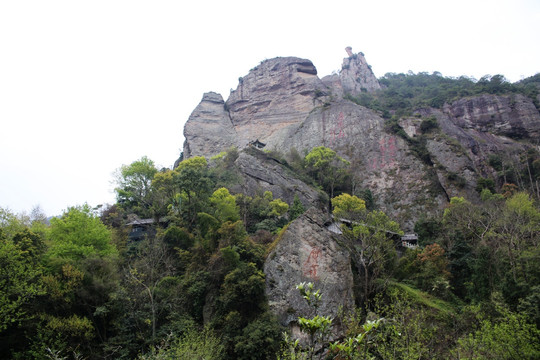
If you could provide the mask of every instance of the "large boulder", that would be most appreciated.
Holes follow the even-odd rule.
[[[353,278],[349,253],[339,245],[335,234],[326,229],[325,224],[328,220],[322,213],[314,208],[310,208],[301,216],[290,224],[284,232],[275,248],[269,255],[264,266],[264,272],[266,276],[266,292],[271,310],[278,318],[281,324],[290,328],[299,335],[296,321],[299,316],[310,317],[314,315],[314,311],[299,294],[296,285],[302,282],[313,282],[316,288],[322,292],[322,300],[318,309],[319,315],[330,316],[337,319],[338,309],[350,310],[354,307]],[[335,335],[341,331],[336,319]]]
[[[235,162],[236,167],[243,179],[242,183],[232,187],[232,190],[237,193],[243,193],[250,196],[262,195],[266,190],[272,192],[273,196],[281,199],[289,204],[293,203],[296,194],[304,207],[318,206],[320,202],[319,199],[319,192],[296,177],[294,173],[284,167],[279,161],[266,154],[255,149],[251,149],[251,154],[245,151],[241,152]]]

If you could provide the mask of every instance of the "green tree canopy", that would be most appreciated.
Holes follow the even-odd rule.
[[[317,178],[321,186],[326,190],[332,199],[333,197],[335,187],[346,177],[350,162],[340,157],[335,151],[323,146],[319,146],[312,149],[306,156],[304,160],[306,166],[312,175]]]
[[[333,208],[333,215],[339,218],[352,219],[358,219],[366,210],[365,201],[361,199],[356,196],[344,193],[336,197],[331,200]]]
[[[117,171],[116,178],[117,186],[115,190],[117,194],[117,202],[128,211],[132,211],[142,216],[148,217],[150,215],[149,210],[151,203],[151,197],[150,199],[152,181],[157,171],[154,162],[145,156],[140,159],[133,162],[129,165],[124,165]]]
[[[87,204],[82,206],[69,208],[60,218],[52,218],[49,235],[51,244],[48,253],[50,259],[60,259],[64,262],[78,262],[85,258],[92,257],[100,257],[113,256],[117,255],[117,250],[112,243],[111,234],[108,228],[102,223],[100,219]]]
[[[24,307],[30,300],[38,295],[43,294],[43,288],[40,280],[41,272],[40,268],[36,266],[30,253],[22,249],[11,240],[5,237],[0,228],[0,334],[11,325],[27,318],[29,315]]]
[[[345,219],[349,222],[341,226],[345,240],[344,244],[348,249],[359,272],[362,285],[364,303],[367,304],[374,294],[376,289],[376,280],[389,277],[397,256],[395,245],[394,236],[399,236],[403,234],[398,224],[390,219],[384,212],[375,210],[370,212],[365,210],[365,202],[357,197],[345,193],[332,199],[334,207],[334,216]]]
[[[185,216],[189,228],[192,228],[196,218],[197,213],[203,210],[204,204],[208,201],[208,197],[214,184],[208,176],[208,165],[205,157],[192,157],[181,162],[175,170],[174,182],[180,192],[175,205],[179,208],[180,212]]]
[[[239,210],[236,204],[235,197],[229,193],[229,191],[225,188],[218,188],[212,195],[209,199],[215,209],[215,214],[218,219],[223,222],[228,221],[234,222],[240,219]]]

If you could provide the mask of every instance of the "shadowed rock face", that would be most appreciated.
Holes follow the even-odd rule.
[[[243,177],[243,184],[232,188],[234,192],[246,194],[253,197],[262,194],[266,191],[271,191],[274,197],[281,199],[289,204],[293,203],[295,195],[298,195],[299,199],[306,208],[317,205],[319,198],[319,193],[311,187],[298,179],[289,172],[278,162],[270,158],[263,160],[241,151],[235,163]]]
[[[477,97],[461,99],[449,105],[445,106],[444,111],[449,115],[452,122],[459,127],[463,129],[472,129],[482,132],[489,132],[495,135],[507,136],[507,137],[520,139],[524,138],[537,139],[540,135],[540,114],[530,99],[522,95],[518,94],[509,96],[482,95]]]
[[[321,290],[322,300],[318,310],[320,315],[337,317],[338,308],[352,309],[354,305],[353,288],[353,276],[351,268],[349,254],[339,246],[334,234],[325,228],[325,215],[311,207],[308,211],[289,225],[275,249],[270,253],[264,266],[264,270],[266,277],[266,292],[268,297],[270,308],[283,326],[294,327],[298,316],[314,316],[313,311],[299,293],[295,286],[302,282],[313,282],[316,288]]]

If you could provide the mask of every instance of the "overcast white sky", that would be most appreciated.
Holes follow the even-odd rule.
[[[446,76],[504,74],[511,82],[540,72],[540,0],[458,0],[298,1],[294,0],[252,1],[138,1],[134,0],[48,1],[2,0],[0,6],[0,206],[16,212],[29,211],[38,204],[49,216],[59,214],[67,207],[87,202],[91,205],[114,202],[112,174],[117,168],[146,155],[161,166],[170,167],[181,152],[183,125],[206,91],[217,91],[226,99],[231,88],[236,88],[238,79],[264,59],[280,56],[297,56],[312,60],[321,77],[339,69],[347,46],[352,46],[354,52],[363,51],[378,78],[388,72],[439,71]]]

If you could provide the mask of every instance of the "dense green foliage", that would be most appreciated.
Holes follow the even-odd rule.
[[[330,210],[343,224],[340,245],[350,253],[357,309],[333,319],[317,310],[322,295],[309,284],[299,284],[298,290],[314,311],[298,318],[299,329],[305,336],[304,342],[291,337],[270,312],[265,293],[264,261],[291,222],[306,210],[297,193],[290,204],[268,192],[236,193],[243,184],[235,163],[239,150],[232,148],[210,159],[194,157],[180,161],[178,168],[158,170],[146,156],[120,168],[117,174],[117,203],[98,212],[87,205],[70,208],[47,224],[42,214],[17,215],[0,208],[0,352],[5,358],[20,359],[324,359],[489,359],[540,358],[540,211],[534,199],[539,199],[540,157],[534,149],[514,158],[504,154],[490,156],[489,163],[495,175],[478,179],[479,202],[453,197],[442,215],[422,218],[415,224],[421,246],[412,250],[400,247],[401,227],[376,206],[376,193],[358,188],[359,180],[353,175],[354,159],[348,162],[323,145],[301,155],[294,149],[287,155],[248,149],[256,157],[275,160],[289,173],[319,190],[319,207]],[[433,168],[426,141],[441,132],[434,116],[421,119],[421,134],[411,139],[399,125],[399,118],[423,107],[439,107],[458,98],[484,93],[509,95],[518,93],[533,98],[537,107],[539,75],[512,85],[499,75],[478,80],[445,78],[438,74],[387,74],[381,81],[384,90],[348,99],[384,113],[387,130],[405,139],[414,155]],[[332,339],[331,328],[337,323],[345,333],[340,339]],[[457,184],[462,180],[458,174],[448,173],[448,180]],[[133,236],[142,224],[145,228],[141,237]]]
[[[333,214],[344,221],[341,245],[351,253],[358,310],[332,319],[316,310],[321,294],[308,284],[298,286],[302,295],[314,309],[313,315],[298,317],[299,326],[309,340],[305,344],[287,335],[283,343],[282,329],[267,307],[263,263],[281,229],[305,210],[297,195],[291,205],[267,192],[254,196],[231,194],[226,185],[237,178],[233,160],[237,151],[232,149],[209,163],[203,158],[185,159],[176,170],[156,171],[145,192],[145,202],[122,201],[98,214],[87,205],[71,208],[47,225],[42,216],[20,216],[1,209],[0,228],[0,349],[8,358],[161,359],[186,358],[230,359],[321,358],[349,359],[368,358],[403,359],[462,358],[537,358],[539,354],[540,298],[540,210],[528,194],[506,185],[499,195],[491,191],[498,189],[488,180],[478,182],[482,201],[476,205],[463,198],[453,198],[441,217],[422,218],[417,225],[422,247],[406,250],[397,246],[402,230],[385,213],[365,206],[373,198],[363,190],[364,199],[342,191],[332,198]],[[326,177],[348,171],[347,163],[335,157],[330,149],[320,148],[299,160],[301,176],[313,176],[313,183],[332,193]],[[134,216],[152,214],[152,228],[142,240],[129,237],[129,223]],[[344,327],[346,338],[331,342],[330,329],[335,321]],[[338,188],[346,190],[349,177],[343,176]],[[432,131],[436,126],[428,121],[423,131]],[[135,167],[129,176],[139,178]],[[316,161],[328,161],[321,168]],[[146,175],[148,165],[140,169]]]
[[[445,104],[464,97],[482,94],[494,94],[498,95],[515,94],[522,94],[531,98],[539,110],[540,108],[537,97],[539,93],[540,73],[534,76],[514,84],[507,81],[502,75],[486,76],[477,81],[467,77],[452,78],[442,76],[438,71],[431,74],[423,72],[416,74],[410,72],[406,74],[388,73],[379,80],[383,88],[380,92],[372,93],[363,93],[357,97],[347,96],[350,100],[356,103],[382,112],[386,117],[390,117],[391,113],[399,116],[411,115],[414,110],[427,107],[440,108]]]

